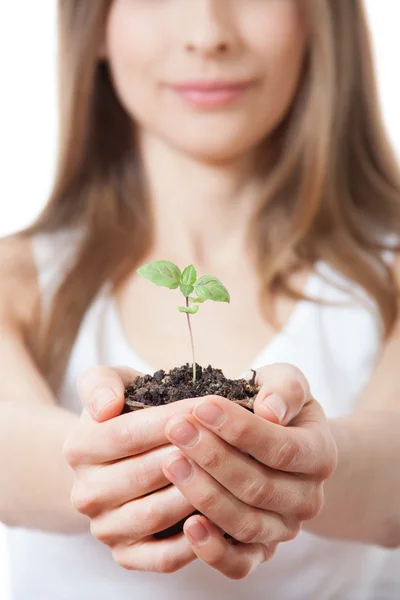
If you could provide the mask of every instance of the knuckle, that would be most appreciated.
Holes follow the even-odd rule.
[[[287,528],[285,533],[282,537],[280,541],[283,542],[291,541],[295,539],[298,535],[300,531],[301,527],[301,523],[296,523],[298,524],[293,524],[289,527]]]
[[[308,519],[312,519],[320,515],[323,509],[324,503],[324,492],[323,485],[317,485],[313,493],[313,497],[311,502],[311,506],[310,513]]]
[[[337,467],[338,461],[338,449],[335,441],[332,434],[329,432],[328,440],[327,438],[326,442],[326,446],[325,455],[327,457],[325,466],[325,470],[323,474],[325,479],[327,479],[333,474]]]
[[[139,568],[133,564],[126,547],[124,546],[118,546],[112,550],[112,555],[115,562],[121,567],[126,570],[133,570]]]
[[[301,530],[302,524],[301,520],[297,516],[293,517],[282,518],[283,527],[283,531],[281,531],[274,541],[278,543],[284,542],[291,541],[297,537]]]
[[[324,497],[323,484],[315,483],[310,487],[308,483],[309,488],[308,491],[300,496],[296,501],[294,513],[299,520],[302,521],[310,520],[318,516],[322,511],[324,503]]]
[[[111,447],[119,452],[121,449],[127,455],[135,452],[137,445],[137,438],[134,432],[128,423],[121,424],[117,427],[111,428],[110,433],[110,441]]]
[[[306,492],[299,494],[295,501],[293,514],[301,521],[308,521],[318,516],[322,511],[324,503],[324,493],[323,484],[316,482],[313,484],[307,484],[308,488]]]
[[[239,527],[234,531],[233,536],[236,540],[247,544],[260,542],[264,538],[263,530],[257,518],[253,515],[251,515],[250,518],[248,517],[240,523]]]
[[[206,513],[213,512],[218,505],[219,501],[219,496],[216,490],[209,489],[201,495],[197,504],[199,505],[199,510]]]
[[[165,549],[161,554],[158,560],[157,569],[158,573],[169,574],[173,573],[177,571],[181,568],[181,563],[179,555],[173,554],[169,549]]]
[[[296,466],[302,462],[304,455],[304,450],[302,446],[298,441],[287,436],[279,448],[275,449],[275,457],[273,458],[274,466],[279,469],[284,470],[289,470],[296,469]]]
[[[289,387],[295,393],[301,394],[302,397],[304,397],[305,392],[309,390],[309,383],[306,377],[301,369],[291,363],[287,363],[285,366],[286,374]]]
[[[227,557],[225,548],[222,546],[212,550],[212,552],[207,557],[207,564],[217,570],[223,572],[226,565]]]
[[[295,365],[288,363],[278,363],[270,367],[270,371],[265,379],[268,383],[267,387],[270,389],[271,382],[276,391],[289,399],[293,402],[302,403],[306,397],[310,396],[310,388],[309,383],[303,372]]]
[[[140,516],[141,529],[146,532],[146,535],[151,532],[156,531],[159,527],[164,525],[162,516],[162,512],[158,506],[156,502],[150,502],[143,510],[142,514]]]
[[[133,468],[128,471],[126,475],[129,488],[134,494],[141,494],[142,491],[147,490],[155,481],[154,469],[154,465],[149,465],[148,461],[144,458],[141,460],[134,460]]]
[[[243,495],[243,501],[247,504],[260,509],[266,509],[270,506],[275,504],[277,499],[278,493],[276,486],[271,480],[265,480],[260,482],[259,480],[255,479],[245,491]]]
[[[92,366],[86,369],[79,374],[77,378],[77,389],[79,394],[82,399],[87,393],[89,384],[92,379],[95,375],[97,367]]]
[[[303,500],[299,505],[297,511],[296,509],[296,514],[298,518],[302,521],[305,521],[310,520],[317,516],[316,508],[314,502],[310,501],[306,502]]]
[[[68,438],[64,441],[62,452],[63,450],[63,456],[67,463],[73,468],[77,467],[80,463],[82,454],[76,443],[75,438]]]
[[[313,453],[314,461],[314,467],[313,472],[320,482],[321,482],[329,478],[333,473],[337,467],[338,455],[337,447],[332,435],[330,433],[327,435],[323,434],[320,439],[316,443],[316,447]]]
[[[254,427],[252,432],[252,427],[251,423],[247,420],[243,419],[236,419],[231,425],[230,440],[232,444],[239,447],[247,442],[254,434]]]
[[[273,558],[276,553],[278,547],[278,543],[274,542],[276,543],[263,544],[262,546],[263,550],[263,558],[262,562],[267,562]]]
[[[320,471],[320,476],[321,476],[323,480],[325,480],[331,477],[337,466],[337,458],[329,458],[325,463]]]
[[[211,448],[201,457],[201,466],[208,470],[213,470],[217,468],[221,463],[221,457],[219,452],[215,448]]]
[[[95,519],[90,521],[90,529],[92,536],[104,544],[110,546],[115,543],[115,534],[111,532],[104,521],[100,519]]]
[[[107,376],[111,370],[107,367],[99,365],[95,365],[90,367],[85,370],[78,376],[77,383],[78,392],[82,400],[86,403],[89,399],[88,397],[92,391],[95,387],[99,387],[103,382],[107,380]]]
[[[288,393],[290,397],[294,402],[298,403],[302,403],[304,399],[305,395],[304,383],[301,382],[304,380],[304,376],[301,373],[301,378],[295,379],[293,378],[289,379],[287,383]]]
[[[87,487],[80,487],[74,486],[74,487],[71,493],[71,502],[75,509],[82,514],[90,517],[96,515],[100,511],[101,507],[101,503],[100,499],[97,494],[92,491],[89,491]]]

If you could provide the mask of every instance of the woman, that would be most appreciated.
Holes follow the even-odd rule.
[[[158,598],[349,599],[384,598],[382,570],[390,549],[400,545],[400,479],[395,458],[400,451],[397,358],[400,347],[397,301],[400,269],[396,255],[400,221],[400,187],[398,171],[380,121],[364,8],[358,0],[113,0],[60,0],[60,158],[54,190],[48,206],[32,229],[2,243],[1,333],[1,520],[9,525],[14,599]],[[162,258],[218,276],[231,293],[231,305],[204,304],[193,321],[198,363],[218,366],[233,379],[254,366],[261,389],[252,414],[217,395],[121,416],[124,386],[138,373],[171,368],[189,361],[187,332],[174,295],[137,277],[138,265]],[[192,514],[195,507],[203,514],[187,518],[183,533],[169,539],[155,539],[153,534]],[[216,426],[206,423],[206,414],[219,412]],[[238,541],[232,545],[223,535],[224,530]]]

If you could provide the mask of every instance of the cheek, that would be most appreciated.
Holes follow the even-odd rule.
[[[145,18],[139,11],[123,10],[126,2],[117,0],[109,17],[106,34],[107,55],[115,88],[121,102],[124,107],[131,116],[137,115],[137,107],[151,105],[155,95],[149,80],[149,75],[157,72],[157,68],[161,63],[165,51],[162,46],[162,35],[155,22]]]
[[[303,17],[297,5],[291,0],[273,0],[265,3],[265,17],[248,12],[243,15],[242,24],[251,52],[257,57],[263,73],[265,82],[264,93],[264,100],[271,118],[277,120],[282,117],[289,107],[295,95],[301,74],[307,47],[307,32]]]
[[[177,35],[165,14],[162,18],[149,18],[149,12],[136,9],[140,4],[126,0],[116,0],[107,27],[107,52],[115,88],[121,103],[134,120],[181,149],[199,156],[213,156],[219,159],[246,152],[274,129],[287,112],[296,90],[304,57],[305,39],[298,12],[290,0],[246,0],[238,7],[245,6],[246,10],[238,15],[240,33],[244,41],[243,52],[238,58],[238,63],[225,68],[232,73],[236,69],[238,73],[250,72],[259,76],[262,82],[258,91],[243,106],[224,112],[199,115],[190,110],[160,85],[164,72],[174,75],[180,62]],[[187,63],[184,68],[179,69],[181,73],[189,73]]]

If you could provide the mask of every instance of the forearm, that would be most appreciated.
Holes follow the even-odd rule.
[[[331,429],[338,447],[338,466],[331,478],[325,484],[325,505],[320,515],[315,519],[304,524],[304,529],[326,537],[358,541],[391,547],[400,546],[400,470],[398,463],[400,456],[400,413],[396,412],[360,411],[351,415],[330,421]]]
[[[0,520],[7,525],[70,533],[79,533],[88,531],[88,521],[73,508],[70,501],[70,492],[72,485],[73,473],[64,458],[62,450],[65,438],[77,421],[77,416],[56,406],[43,405],[36,403],[31,405],[5,401],[0,403]]]

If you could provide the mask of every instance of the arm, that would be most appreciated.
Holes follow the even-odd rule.
[[[29,243],[13,240],[2,240],[0,244],[0,360],[1,366],[0,391],[0,500],[0,521],[10,526],[19,526],[72,533],[88,531],[88,522],[86,518],[78,514],[71,504],[70,499],[73,477],[72,471],[66,463],[62,452],[64,440],[71,429],[78,421],[78,416],[57,407],[55,398],[44,380],[37,371],[34,361],[27,347],[26,340],[37,296],[36,276],[30,257]]]
[[[325,503],[321,514],[313,520],[304,524],[304,528],[315,534],[333,538],[370,543],[392,548],[400,546],[400,471],[398,463],[400,455],[400,412],[383,408],[373,410],[362,409],[351,415],[329,422],[338,448],[338,465],[336,471],[325,484]]]
[[[314,533],[330,537],[373,543],[391,548],[400,546],[400,381],[399,368],[400,346],[400,319],[384,348],[381,358],[370,382],[363,394],[358,409],[352,414],[329,422],[338,447],[338,465],[334,474],[325,484],[325,505],[321,514],[315,519],[305,524],[305,528]],[[400,284],[400,260],[395,266],[396,277]]]

